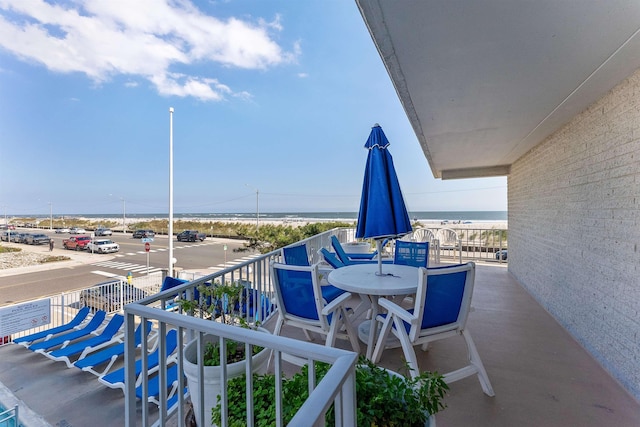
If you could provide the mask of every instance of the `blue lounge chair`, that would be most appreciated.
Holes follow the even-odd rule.
[[[344,249],[336,236],[331,236],[331,243],[333,248],[335,252],[342,261],[345,262],[344,260],[347,259],[352,261],[359,260],[373,260],[377,255],[377,251],[372,253],[347,253]]]
[[[106,316],[106,311],[97,311],[86,325],[81,329],[72,331],[61,335],[57,335],[48,340],[39,342],[31,345],[28,348],[33,351],[42,350],[48,350],[58,346],[66,346],[71,341],[88,336],[88,335],[93,333],[95,336],[95,332],[103,322]]]
[[[88,353],[118,342],[122,342],[123,335],[117,333],[121,330],[124,323],[124,316],[119,314],[115,314],[100,334],[96,336],[84,339],[82,341],[76,342],[65,347],[48,352],[41,350],[36,350],[49,358],[56,361],[64,361],[70,369],[73,365],[72,358],[79,354],[79,358],[83,358]]]
[[[377,263],[377,251],[372,253],[365,254],[357,253],[346,253],[344,249],[338,240],[336,236],[332,236],[331,239],[332,246],[337,256],[341,262],[345,265],[350,265],[366,263]],[[383,260],[382,263],[393,263],[393,260]],[[383,246],[386,244],[387,240],[381,245]]]
[[[91,373],[99,377],[107,373],[119,357],[123,356],[125,351],[125,343],[120,343],[94,353],[85,357],[81,357],[73,364],[78,368]],[[142,331],[142,322],[137,328],[134,335],[135,346],[139,347],[141,343]],[[148,321],[146,330],[147,334],[150,334],[152,326],[152,322]],[[99,372],[96,367],[107,364]]]
[[[329,251],[326,248],[322,248],[317,252],[321,255],[325,262],[335,269],[340,268],[345,266],[345,264],[338,258],[336,254]]]
[[[168,393],[167,392],[168,402],[167,401],[169,409],[176,401],[178,397],[177,391],[178,383],[178,367],[176,363],[172,363],[167,369],[167,378],[166,378]],[[147,383],[148,389],[148,401],[154,403],[159,406],[160,402],[160,378],[158,374],[149,378]],[[136,386],[136,397],[142,400],[143,396],[142,385]]]
[[[125,369],[123,367],[98,378],[100,382],[110,388],[125,390]],[[169,360],[177,347],[177,330],[171,330],[167,333],[166,340],[166,355]],[[150,374],[158,370],[159,360],[159,345],[155,350],[147,356],[147,363],[148,373]],[[142,359],[137,359],[135,365],[136,386],[140,385],[142,368]]]
[[[13,342],[27,347],[34,342],[43,338],[46,340],[57,334],[69,331],[72,329],[78,329],[79,326],[85,319],[90,312],[89,307],[84,307],[79,310],[75,317],[67,323],[59,326],[14,339]]]
[[[161,292],[171,289],[180,285],[189,282],[186,280],[180,279],[169,276],[166,276],[163,281],[160,291]],[[178,308],[178,304],[174,301],[168,302],[165,307],[165,310],[175,310]],[[178,293],[176,293],[171,296],[172,299],[178,296]]]

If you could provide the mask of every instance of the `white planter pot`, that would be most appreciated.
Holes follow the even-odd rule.
[[[199,368],[197,364],[197,339],[186,344],[184,351],[184,371],[190,391],[195,417],[197,418],[200,410],[200,403],[198,397],[200,384],[199,379]],[[205,366],[203,378],[204,386],[204,417],[205,425],[210,425],[211,415],[211,409],[217,405],[217,397],[221,394],[220,373],[220,366]],[[264,373],[270,354],[270,349],[265,349],[252,357],[253,369],[254,373]],[[227,365],[227,376],[228,380],[240,376],[246,372],[245,361],[232,363]],[[205,335],[203,341],[205,344],[209,342],[218,342],[219,337],[212,335]],[[269,331],[263,328],[258,328],[261,332],[269,333]]]

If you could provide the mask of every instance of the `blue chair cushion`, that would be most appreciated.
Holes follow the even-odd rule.
[[[299,271],[277,270],[279,277],[283,301],[287,311],[291,314],[308,319],[318,320],[319,318],[315,308],[315,304],[311,272],[305,271]]]
[[[466,271],[456,273],[430,276],[429,275],[426,300],[421,328],[424,329],[443,325],[455,322],[457,320],[461,306],[464,290],[466,278]]]
[[[332,301],[339,296],[346,292],[345,290],[341,289],[338,288],[332,285],[326,285],[321,287],[321,290],[322,296],[326,302],[330,302]]]

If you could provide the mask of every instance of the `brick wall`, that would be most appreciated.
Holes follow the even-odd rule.
[[[608,370],[636,397],[640,400],[640,69],[606,95],[512,165],[508,183],[509,241],[509,270],[550,313]]]

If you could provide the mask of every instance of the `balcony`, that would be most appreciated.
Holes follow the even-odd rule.
[[[609,425],[624,426],[640,426],[640,405],[510,276],[505,263],[478,259],[473,308],[468,324],[497,395],[492,398],[483,394],[477,379],[473,376],[453,383],[445,402],[448,407],[437,415],[438,426],[564,426],[568,425],[595,426]],[[7,389],[0,391],[0,402],[6,407],[12,407],[13,403],[5,402],[4,395],[11,394],[26,404],[35,414],[21,408],[20,416],[25,427],[38,425],[39,416],[51,425],[152,425],[155,421],[168,426],[181,425],[184,413],[175,413],[165,417],[154,404],[142,405],[129,391],[125,400],[121,391],[107,388],[97,381],[95,376],[51,361],[18,345],[0,346],[0,381]],[[169,291],[127,306],[125,313],[129,319],[140,316],[180,328],[198,330],[214,328],[216,333],[231,334],[214,323],[160,310],[160,305],[170,303]],[[418,352],[421,368],[445,372],[463,365],[466,352],[461,337],[433,343],[427,353]],[[270,260],[279,258],[279,254],[271,253],[213,275],[222,280],[248,280],[262,292],[268,293],[268,266]],[[282,351],[289,350],[304,353],[312,349],[311,359],[330,358],[341,361],[336,374],[348,380],[351,370],[348,351],[333,352],[325,347],[297,341],[269,339],[265,344]],[[341,241],[348,241],[353,237],[350,230],[336,230],[310,239],[307,243],[312,248],[328,247],[331,234],[337,234]],[[385,350],[380,365],[398,371],[402,365],[401,349]],[[213,277],[196,277],[183,287],[185,291]],[[285,335],[296,340],[305,340],[297,330],[284,328]],[[273,319],[267,319],[263,326],[273,329]],[[441,263],[453,262],[453,258],[441,257]],[[348,343],[338,341],[340,347],[348,349]],[[330,401],[332,396],[323,396]]]

